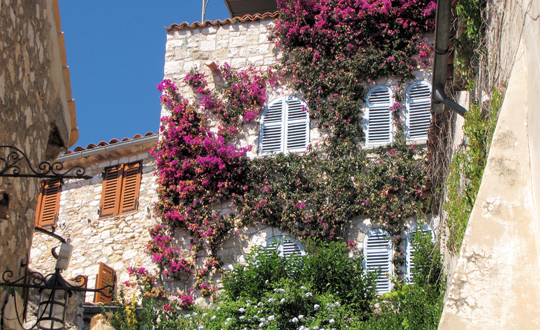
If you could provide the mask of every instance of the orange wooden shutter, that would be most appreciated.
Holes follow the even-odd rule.
[[[99,264],[99,271],[96,280],[96,284],[95,288],[99,289],[109,285],[116,286],[116,273],[114,269],[101,262]],[[103,302],[103,303],[108,302],[112,302],[113,298],[112,297],[107,297],[100,292],[96,292],[94,298],[94,303]],[[106,289],[102,291],[109,295],[114,294],[114,289],[110,290]]]
[[[119,164],[119,165],[108,168],[105,170],[105,174],[103,182],[103,187],[102,191],[101,204],[100,217],[110,216],[118,214],[118,207],[120,199],[121,190],[122,184],[122,180],[123,164]]]
[[[137,210],[138,206],[138,202],[140,186],[142,168],[141,163],[135,163],[131,164],[126,164],[124,167],[123,179],[122,188],[122,196],[120,208],[120,213],[123,213],[135,210]]]
[[[42,228],[47,227],[55,227],[58,219],[59,208],[61,192],[61,181],[58,179],[52,179],[41,182],[40,194],[38,198],[38,205],[36,211],[36,218],[35,225]]]

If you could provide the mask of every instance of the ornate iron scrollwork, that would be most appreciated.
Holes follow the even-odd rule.
[[[63,164],[59,162],[53,162],[52,164],[48,162],[42,162],[38,165],[39,171],[35,170],[32,166],[29,159],[26,154],[16,147],[10,146],[0,146],[0,150],[8,149],[8,154],[5,158],[0,156],[0,177],[26,177],[49,178],[63,179],[66,178],[91,179],[93,177],[85,174],[85,169],[81,166],[76,166],[64,171]],[[30,171],[25,172],[20,168],[25,162]]]
[[[87,277],[80,275],[76,276],[72,281],[77,283],[77,285],[67,284],[67,287],[59,286],[51,286],[47,285],[47,280],[53,276],[57,275],[59,274],[52,273],[45,276],[38,272],[30,272],[21,278],[20,278],[12,282],[13,272],[10,270],[6,270],[2,275],[2,282],[0,282],[0,286],[13,287],[32,288],[70,291],[99,292],[103,295],[108,298],[112,297],[114,290],[114,285],[108,285],[101,288],[91,289],[86,288],[87,282]]]

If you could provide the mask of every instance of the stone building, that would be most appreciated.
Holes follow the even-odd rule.
[[[57,0],[39,0],[35,1],[0,1],[0,53],[0,145],[16,147],[27,155],[32,166],[39,171],[38,164],[44,161],[54,161],[61,151],[65,151],[77,141],[78,133],[74,99],[72,99],[69,69],[66,63],[66,54]],[[29,253],[34,233],[34,220],[39,188],[38,178],[8,177],[1,176],[0,181],[0,275],[8,270],[12,271],[12,281],[25,275],[29,261]],[[4,326],[15,329],[20,329],[12,299],[2,291],[0,295],[0,308]],[[0,153],[0,173],[6,174],[6,157],[12,149],[1,148]],[[19,314],[24,310],[25,302],[17,299]],[[26,173],[30,171],[26,165],[21,165],[21,173]]]
[[[100,263],[105,264],[116,272],[117,284],[129,280],[128,267],[153,269],[157,267],[147,255],[145,249],[149,239],[148,230],[157,224],[153,216],[153,204],[157,199],[156,190],[157,186],[153,179],[156,164],[147,151],[157,143],[158,136],[149,134],[126,141],[113,141],[75,148],[74,152],[69,152],[58,158],[67,166],[82,165],[95,177],[91,180],[71,180],[65,181],[58,199],[59,220],[55,231],[72,240],[74,247],[73,256],[67,274],[73,276],[81,274],[89,276],[89,286],[99,283]],[[204,71],[212,86],[215,66],[227,63],[239,71],[250,66],[263,71],[275,63],[280,54],[274,43],[268,40],[268,30],[278,13],[266,13],[209,22],[173,24],[168,29],[164,70],[164,77],[176,81],[180,87],[183,97],[189,99],[196,97],[189,86],[181,83],[182,78],[194,68]],[[119,165],[129,165],[142,163],[142,170],[138,201],[135,210],[106,212],[106,191],[109,171]],[[429,123],[429,105],[431,73],[429,67],[420,67],[414,73],[417,79],[409,82],[407,92],[408,98],[402,102],[403,109],[411,110],[415,106],[424,115],[416,122],[421,128],[417,129],[408,123],[416,123],[404,111],[401,116],[411,142],[425,145]],[[258,224],[247,228],[240,229],[239,234],[227,239],[217,254],[227,267],[243,262],[245,254],[255,246],[267,245],[271,239],[285,235],[278,229],[262,224]],[[268,148],[274,152],[293,151],[283,143],[276,145],[263,141],[261,131],[268,128],[263,123],[265,112],[259,121],[245,126],[236,143],[239,148],[249,145],[255,147],[247,154],[249,158],[262,157]],[[377,231],[366,218],[355,218],[346,231],[346,239],[354,241],[357,247],[352,253],[361,256],[369,232],[376,239]],[[284,103],[291,107],[303,103],[302,95],[283,86],[268,91],[267,109],[274,108],[284,112]],[[389,77],[372,82],[370,95],[381,94],[384,102],[368,101],[388,109],[393,102],[392,97],[397,88],[397,79]],[[52,242],[45,236],[34,239],[31,264],[38,269],[50,269],[53,261],[47,253]],[[329,133],[320,130],[306,117],[301,122],[300,132],[303,138],[296,147],[300,151],[324,138]],[[391,142],[393,131],[388,110],[384,110],[388,121],[377,127],[385,132],[381,135],[368,135],[366,148]],[[184,251],[182,257],[190,258],[190,238],[187,230],[176,230],[171,246]],[[190,283],[165,279],[165,289],[190,289]],[[215,207],[223,212],[228,212],[232,206],[230,202]],[[392,250],[385,251],[388,262],[384,266],[391,270]],[[295,245],[292,249],[302,253],[302,246],[292,238]],[[202,251],[197,266],[204,264],[206,253]],[[87,294],[86,302],[100,301],[91,294]],[[426,42],[432,42],[433,36],[426,36]],[[414,219],[410,219],[409,228],[414,227]],[[167,109],[162,109],[162,116],[168,115]],[[385,287],[380,290],[389,290],[389,279]]]

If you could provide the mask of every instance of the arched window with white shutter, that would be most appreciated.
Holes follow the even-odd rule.
[[[431,104],[431,86],[429,83],[422,81],[417,81],[409,86],[406,92],[406,135],[408,140],[426,140],[431,120],[431,114],[430,110]]]
[[[409,284],[413,284],[414,271],[415,267],[414,260],[415,249],[412,242],[418,229],[421,228],[424,233],[430,233],[433,241],[434,241],[434,236],[433,232],[429,226],[424,225],[422,226],[416,226],[411,229],[408,234],[406,238],[406,245],[405,249],[406,253],[406,279]]]
[[[392,114],[390,109],[393,104],[393,100],[392,93],[389,87],[385,86],[374,86],[368,93],[366,99],[366,108],[364,120],[364,128],[366,139],[366,145],[368,146],[381,145],[391,143],[393,138],[392,133]]]
[[[390,277],[393,273],[392,257],[393,251],[393,246],[389,233],[381,229],[375,229],[368,232],[364,239],[364,268],[370,273],[379,272],[376,281],[377,284],[376,289],[378,294],[390,292],[392,288],[391,277]]]
[[[306,151],[309,141],[309,118],[305,103],[294,97],[282,97],[269,104],[264,111],[261,120],[261,124],[259,136],[259,154],[264,155],[282,152],[299,152]]]
[[[292,256],[290,255],[297,254],[304,257],[305,251],[301,243],[297,240],[291,237],[287,236],[276,236],[267,240],[265,245],[266,249],[270,251],[274,250],[278,250],[280,256],[285,257]]]

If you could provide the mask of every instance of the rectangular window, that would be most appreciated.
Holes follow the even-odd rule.
[[[137,210],[142,170],[142,166],[140,162],[128,164],[121,164],[107,168],[104,173],[103,187],[102,192],[100,213],[100,217],[112,216]]]
[[[36,211],[35,227],[46,228],[50,227],[55,228],[57,224],[58,218],[62,183],[60,179],[43,180],[40,185],[40,189]]]

